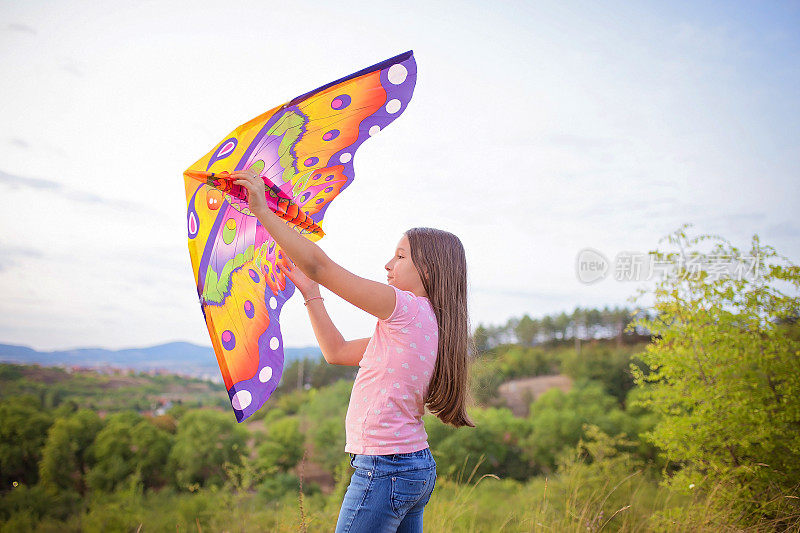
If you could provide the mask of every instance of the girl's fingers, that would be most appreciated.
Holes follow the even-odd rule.
[[[233,183],[239,185],[243,186],[247,188],[248,185],[250,185],[257,188],[257,184],[255,184],[249,180],[247,179],[238,179],[233,181]]]

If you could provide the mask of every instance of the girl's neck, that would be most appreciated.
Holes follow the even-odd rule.
[[[411,292],[416,296],[418,297],[422,297],[428,299],[428,296],[424,289],[401,289],[400,287],[396,287],[400,290]]]
[[[412,292],[415,296],[424,298],[429,299],[429,297],[424,288],[421,286],[404,289],[398,286],[394,286],[398,289],[402,291]]]

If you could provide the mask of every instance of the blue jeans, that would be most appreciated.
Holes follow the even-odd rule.
[[[385,532],[418,533],[423,531],[423,513],[433,491],[436,479],[436,463],[429,448],[414,452],[386,455],[369,455],[351,454],[350,463],[355,469],[345,495],[337,522],[336,533]]]

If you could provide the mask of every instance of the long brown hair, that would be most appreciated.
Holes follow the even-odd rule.
[[[467,275],[465,251],[458,237],[446,231],[425,227],[416,227],[404,232],[409,241],[412,261],[420,275],[425,290],[432,305],[438,324],[438,347],[436,363],[425,402],[430,412],[446,423],[458,427],[464,426],[475,427],[473,421],[468,417],[466,408],[474,404],[470,389],[469,364],[469,353],[475,353],[471,336],[467,305]]]

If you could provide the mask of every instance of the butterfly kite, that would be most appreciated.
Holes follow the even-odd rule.
[[[294,286],[282,271],[288,260],[272,237],[249,210],[244,187],[233,184],[228,174],[235,170],[256,169],[265,182],[268,207],[313,242],[325,235],[320,226],[330,202],[354,180],[353,155],[364,141],[378,133],[404,111],[412,96],[416,80],[416,64],[411,50],[313,90],[271,110],[236,128],[207,154],[184,171],[189,249],[201,306],[232,407],[239,423],[257,411],[276,389],[283,372],[283,345],[279,322],[282,307],[294,292]]]

